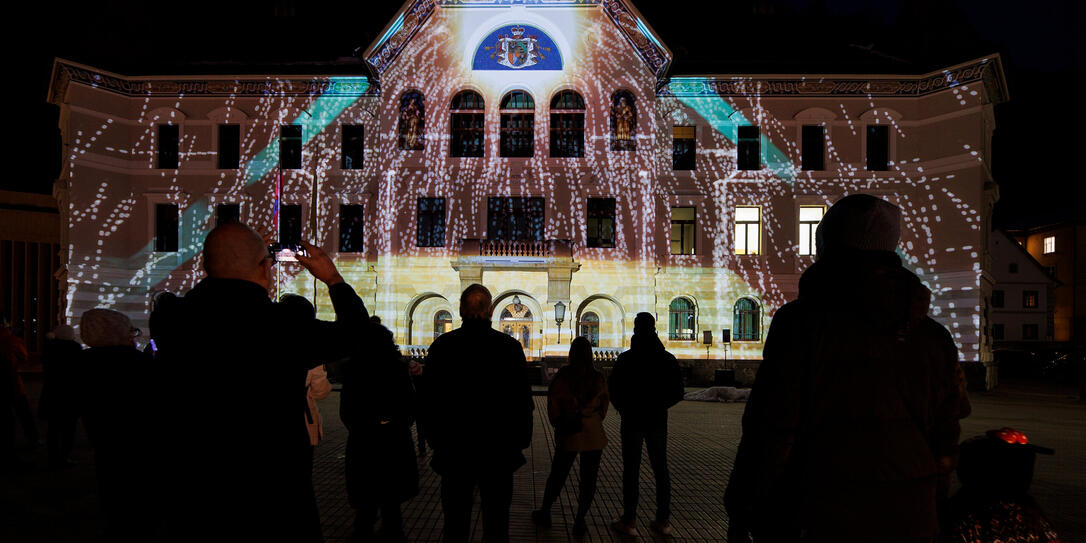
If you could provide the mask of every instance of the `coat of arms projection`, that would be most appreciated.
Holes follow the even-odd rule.
[[[472,70],[562,70],[562,59],[558,49],[551,38],[538,28],[528,25],[501,26],[486,37],[476,51],[472,66]]]

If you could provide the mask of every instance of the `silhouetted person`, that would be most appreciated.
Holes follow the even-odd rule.
[[[1031,444],[1025,434],[1012,428],[1001,428],[967,440],[961,444],[957,474],[962,488],[948,501],[940,541],[959,543],[1000,543],[1020,542],[1057,543],[1061,540],[1036,502],[1029,494],[1037,454],[1052,455],[1054,450]]]
[[[327,398],[332,390],[332,386],[327,377],[325,365],[321,364],[309,369],[305,381],[306,405],[304,420],[310,441],[310,454],[308,460],[310,474],[312,471],[316,447],[323,438],[323,424],[316,401]],[[297,294],[287,294],[280,297],[279,303],[286,309],[294,314],[297,319],[309,321],[316,318],[316,309],[309,300]]]
[[[71,464],[70,455],[73,448],[79,414],[80,368],[82,345],[75,341],[75,334],[73,328],[67,325],[60,325],[48,334],[43,346],[42,361],[44,381],[38,408],[39,417],[47,422],[47,440],[48,464],[50,468],[59,468]]]
[[[15,467],[17,458],[15,454],[14,443],[14,433],[15,419],[13,409],[17,386],[16,379],[17,347],[7,319],[0,317],[0,470],[7,470]]]
[[[417,403],[426,395],[424,369],[423,364],[416,360],[411,360],[407,363],[410,376],[415,392]],[[417,447],[419,457],[425,456],[427,449],[425,443],[425,423],[423,417],[416,417],[415,424]]]
[[[20,331],[5,327],[0,332],[0,349],[8,359],[12,367],[12,399],[4,405],[6,410],[14,410],[15,418],[21,429],[28,448],[33,449],[39,445],[39,435],[26,392],[24,383],[19,373],[19,369],[26,363],[28,355],[27,348]]]
[[[474,283],[462,293],[460,301],[461,327],[437,337],[428,350],[425,367],[427,394],[423,402],[427,438],[433,451],[431,466],[441,477],[441,496],[445,522],[444,539],[445,543],[460,543],[469,539],[474,488],[479,487],[485,540],[491,543],[509,542],[509,519],[514,472],[526,462],[522,451],[531,445],[534,405],[526,372],[526,362],[520,341],[491,328],[492,296],[485,287]]]
[[[400,505],[418,494],[418,467],[410,430],[415,417],[416,398],[407,369],[389,331],[373,319],[362,331],[358,350],[338,368],[343,385],[340,404],[340,417],[349,432],[346,449],[346,478],[349,502],[355,510],[353,542],[373,541],[376,520],[380,511],[382,541],[405,541]]]
[[[309,256],[298,255],[298,263],[326,285],[338,319],[334,323],[303,317],[268,299],[275,259],[259,235],[242,224],[230,223],[216,227],[204,242],[203,265],[208,277],[197,283],[162,321],[167,325],[157,340],[157,365],[162,367],[162,382],[171,385],[165,395],[164,450],[171,454],[164,468],[169,478],[165,488],[172,494],[163,529],[169,541],[243,540],[318,541],[322,539],[309,467],[310,441],[304,421],[306,405],[305,379],[310,368],[348,355],[355,341],[353,332],[368,317],[363,303],[337,271],[333,261],[319,248],[303,243]]]
[[[154,358],[157,354],[157,344],[161,332],[171,327],[167,320],[177,315],[178,311],[175,310],[179,303],[180,298],[175,294],[167,291],[157,293],[152,300],[152,310],[148,320],[149,338],[148,344],[144,347],[144,352]]]
[[[623,463],[623,516],[611,524],[615,531],[628,536],[637,536],[636,520],[639,497],[639,477],[642,458],[642,443],[646,447],[656,483],[656,517],[650,527],[665,536],[671,534],[670,517],[670,478],[667,460],[667,439],[668,409],[683,399],[684,392],[682,376],[676,358],[666,351],[655,330],[655,319],[650,313],[641,312],[636,315],[630,349],[620,354],[611,373],[609,387],[612,402],[621,415],[620,431]]]
[[[603,424],[610,403],[606,381],[603,375],[593,367],[592,344],[584,337],[578,337],[571,342],[568,364],[559,370],[549,386],[548,399],[548,416],[555,429],[555,452],[540,509],[531,514],[537,525],[551,527],[551,509],[563,487],[578,453],[580,457],[580,489],[577,512],[572,531],[575,538],[582,538],[587,530],[585,519],[594,497],[602,450],[608,444]]]
[[[136,348],[134,339],[138,333],[127,316],[111,309],[92,309],[83,314],[80,321],[80,335],[89,348],[79,354],[77,383],[84,426],[93,449],[99,501],[105,526],[105,540],[112,542],[143,542],[154,535],[160,501],[157,497],[161,482],[151,474],[160,451],[145,435],[159,422],[153,416],[155,408],[152,402],[158,386],[154,379],[149,379],[151,359]]]
[[[901,210],[884,200],[863,194],[843,198],[829,209],[816,231],[817,259],[801,276],[798,299],[781,307],[773,317],[756,380],[744,413],[742,438],[724,500],[729,516],[729,541],[790,541],[796,541],[803,532],[804,541],[932,541],[937,531],[936,496],[945,495],[958,448],[959,420],[970,412],[957,350],[948,330],[928,316],[931,293],[902,264],[895,252],[900,232]]]

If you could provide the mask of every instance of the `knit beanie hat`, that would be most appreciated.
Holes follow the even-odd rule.
[[[113,310],[100,308],[86,311],[81,317],[80,328],[80,334],[85,344],[91,347],[128,346],[133,345],[134,329],[129,318],[122,313]]]
[[[816,229],[816,250],[819,258],[827,253],[842,249],[849,249],[871,251],[895,251],[900,235],[901,210],[896,206],[880,198],[863,194],[858,194],[845,197],[834,204],[826,213]]]

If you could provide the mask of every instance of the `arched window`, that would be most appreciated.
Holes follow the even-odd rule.
[[[525,91],[516,90],[510,92],[503,97],[500,103],[500,157],[531,157],[534,153],[534,112],[535,106],[533,98]]]
[[[628,91],[620,90],[613,93],[610,116],[611,134],[611,148],[615,151],[630,151],[636,148],[637,111],[634,96]]]
[[[408,91],[401,97],[400,106],[400,113],[398,127],[398,140],[399,148],[405,150],[422,150],[424,146],[425,112],[423,95],[417,91]]]
[[[582,314],[579,324],[579,335],[588,339],[594,347],[599,347],[599,338],[600,324],[599,317],[594,312],[587,312]]]
[[[694,340],[695,328],[695,319],[694,304],[689,299],[680,297],[673,300],[669,307],[669,339],[674,340]]]
[[[580,94],[570,90],[564,90],[556,94],[552,99],[550,106],[550,157],[584,157],[585,103]]]
[[[533,316],[530,309],[520,301],[519,296],[514,296],[513,303],[508,305],[502,312],[500,316],[500,323],[503,332],[518,340],[524,349],[530,348],[531,334],[531,330],[534,324]]]
[[[452,315],[447,310],[441,310],[436,313],[434,317],[434,339],[447,332],[451,331],[453,326]]]
[[[459,93],[453,98],[450,108],[450,157],[484,157],[484,102],[482,96],[472,90],[466,90]]]
[[[756,341],[760,340],[760,312],[758,303],[748,298],[741,298],[736,303],[734,307],[733,334],[733,339],[737,341]]]

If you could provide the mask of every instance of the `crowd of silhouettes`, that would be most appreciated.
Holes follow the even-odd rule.
[[[479,283],[467,286],[458,302],[463,325],[434,339],[423,362],[404,360],[389,330],[366,307],[323,250],[308,243],[296,259],[327,288],[336,319],[318,320],[312,302],[298,295],[269,299],[276,257],[261,236],[247,226],[229,222],[214,229],[204,242],[203,263],[207,276],[182,297],[164,293],[153,300],[148,349],[136,350],[137,328],[119,311],[95,308],[80,316],[78,344],[72,326],[57,326],[45,343],[42,361],[45,379],[38,412],[47,425],[48,464],[56,470],[68,466],[80,416],[92,447],[106,540],[172,542],[246,540],[316,542],[324,540],[313,482],[314,450],[325,433],[317,402],[332,393],[329,371],[342,383],[338,414],[348,433],[344,462],[346,493],[355,514],[352,541],[407,541],[401,506],[419,493],[420,457],[439,475],[445,542],[469,541],[475,492],[480,495],[483,536],[487,542],[508,542],[515,472],[527,463],[523,451],[531,445],[535,407],[522,343],[492,327],[493,295]],[[800,278],[798,298],[776,311],[743,420],[743,433],[724,497],[730,541],[1057,541],[1054,531],[1028,493],[1036,453],[1052,453],[1009,428],[970,440],[959,448],[960,420],[971,412],[956,347],[949,331],[928,316],[931,293],[896,255],[901,220],[899,208],[873,196],[853,195],[836,202],[816,230],[818,259]],[[567,362],[550,380],[545,413],[554,429],[554,454],[541,503],[530,519],[543,530],[551,527],[552,509],[578,457],[581,479],[572,536],[585,537],[604,449],[609,443],[604,421],[612,404],[620,415],[622,514],[609,527],[621,537],[636,537],[643,449],[655,478],[656,514],[648,527],[662,537],[671,536],[671,483],[667,454],[669,409],[683,399],[684,383],[678,362],[660,340],[652,313],[637,313],[629,349],[619,355],[608,377],[594,365],[592,345],[583,336],[571,341]],[[14,463],[14,430],[21,424],[27,443],[37,444],[37,431],[17,368],[26,361],[26,347],[5,321],[0,333],[0,401],[0,462]],[[963,486],[951,499],[948,494],[955,467]]]

